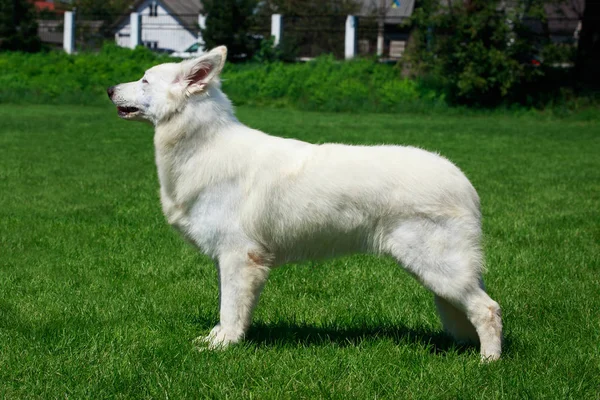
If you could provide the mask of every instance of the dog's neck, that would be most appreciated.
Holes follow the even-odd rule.
[[[176,201],[180,196],[176,187],[182,169],[190,158],[208,150],[211,144],[221,131],[226,130],[228,126],[239,123],[233,112],[233,108],[230,101],[217,85],[210,85],[205,92],[188,100],[184,108],[178,113],[172,116],[170,120],[163,123],[156,123],[154,140],[156,155],[156,162],[162,190]]]
[[[155,135],[154,140],[157,151],[167,152],[176,147],[186,144],[187,140],[204,141],[208,140],[221,129],[225,126],[238,122],[233,112],[233,108],[230,101],[217,85],[209,85],[205,92],[187,99],[184,106],[177,112],[164,121],[158,121],[155,126]]]

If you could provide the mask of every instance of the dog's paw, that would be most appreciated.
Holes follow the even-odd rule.
[[[219,325],[216,325],[207,336],[201,336],[195,339],[193,343],[199,351],[212,350],[222,350],[226,348],[230,345],[236,343],[242,339],[243,335],[224,328]]]

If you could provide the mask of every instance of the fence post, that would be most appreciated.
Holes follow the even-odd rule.
[[[132,12],[130,15],[130,49],[134,49],[141,44],[141,15],[136,12]]]
[[[283,19],[281,14],[272,14],[271,25],[271,34],[274,38],[274,46],[276,46],[280,44],[283,33]]]
[[[73,54],[75,50],[75,11],[66,11],[64,14],[64,20],[63,43],[63,48],[67,54]]]
[[[198,19],[198,24],[201,29],[205,29],[206,27],[206,20],[207,16],[203,14],[199,14]]]
[[[201,30],[206,28],[206,20],[207,16],[202,14],[199,14],[198,19],[198,24]],[[203,39],[202,34],[203,33],[199,32],[198,37],[198,42],[204,51],[208,50],[205,47],[205,43]]]
[[[357,38],[358,18],[352,15],[348,15],[346,20],[345,31],[345,59],[353,59],[356,55],[357,51]]]

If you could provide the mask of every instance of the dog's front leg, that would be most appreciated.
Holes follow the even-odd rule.
[[[241,341],[250,325],[253,311],[266,281],[270,270],[265,261],[266,257],[255,251],[244,251],[240,255],[239,251],[225,254],[218,259],[217,266],[219,274],[220,298],[220,322],[215,326],[207,337],[202,339],[211,349],[223,347]]]

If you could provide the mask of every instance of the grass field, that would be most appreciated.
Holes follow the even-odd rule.
[[[440,152],[458,164],[472,180],[482,198],[487,266],[486,281],[491,296],[502,305],[505,327],[505,351],[500,362],[481,366],[476,348],[456,346],[442,331],[430,295],[390,260],[364,256],[287,266],[274,271],[261,299],[247,342],[221,352],[196,352],[191,340],[208,332],[217,320],[217,276],[210,262],[179,238],[161,216],[150,126],[119,120],[111,107],[1,105],[0,110],[0,398],[255,398],[400,399],[413,398],[600,399],[600,118],[549,119],[540,117],[328,114],[240,107],[237,114],[244,123],[274,134],[315,142],[378,143],[409,144]]]

